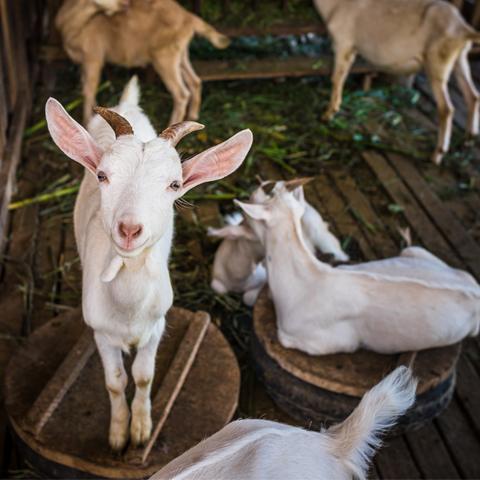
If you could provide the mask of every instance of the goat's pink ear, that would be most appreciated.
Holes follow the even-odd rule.
[[[254,233],[248,226],[243,224],[239,225],[228,225],[224,227],[220,228],[214,228],[210,227],[207,232],[208,236],[219,238],[224,238],[232,240],[240,239],[255,240],[257,239]]]
[[[59,102],[53,98],[49,98],[46,104],[45,110],[47,123],[50,134],[56,145],[70,158],[78,162],[94,173],[101,159],[103,152],[88,132],[77,122],[70,116]]]
[[[235,135],[228,140],[207,150],[184,162],[182,166],[183,178],[183,188],[181,192],[183,194],[192,188],[202,183],[217,180],[225,177],[234,172],[242,163],[251,147],[253,140],[253,136],[251,131],[247,129],[240,132]]]
[[[300,202],[303,206],[305,203],[305,199],[303,186],[301,186],[296,188],[292,191],[292,192],[296,200]]]
[[[268,221],[271,216],[268,206],[262,204],[244,203],[234,199],[234,203],[240,208],[244,211],[247,216],[255,220],[261,220]]]

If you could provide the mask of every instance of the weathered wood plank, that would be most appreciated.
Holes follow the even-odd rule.
[[[375,463],[380,474],[381,478],[390,479],[414,479],[421,478],[421,475],[408,449],[407,445],[403,436],[400,437],[388,438],[385,443],[385,447],[378,453],[375,459]]]
[[[84,331],[74,346],[40,394],[28,412],[26,419],[25,428],[31,431],[36,436],[38,436],[62,400],[81,372],[87,362],[95,351],[95,344],[93,338],[92,331],[86,326]]]
[[[471,425],[476,429],[476,433],[480,435],[480,377],[469,359],[466,355],[462,355],[459,360],[457,370],[457,377],[456,394],[463,408],[467,412]]]
[[[425,247],[452,265],[459,268],[464,268],[465,266],[458,257],[431,221],[425,212],[419,207],[417,202],[413,196],[393,169],[381,155],[375,152],[363,152],[363,157],[367,163],[375,173],[391,197],[394,202],[404,208],[403,212],[411,226],[415,231]]]
[[[412,194],[423,207],[426,212],[446,238],[472,273],[480,280],[480,247],[465,230],[460,222],[451,213],[431,190],[429,186],[421,176],[418,171],[410,161],[396,154],[389,154],[388,158],[400,176],[408,186]]]
[[[435,421],[439,428],[443,439],[455,462],[457,468],[463,478],[480,478],[480,464],[479,447],[480,439],[471,426],[468,418],[463,412],[457,399],[455,397],[448,408]]]
[[[435,479],[443,479],[447,478],[452,479],[460,478],[459,473],[447,450],[439,433],[434,424],[428,424],[419,429],[406,434],[406,439],[418,467],[424,478]]]
[[[383,223],[374,211],[369,202],[359,188],[353,177],[338,170],[333,170],[330,174],[353,215],[360,224],[365,236],[369,239],[369,242],[379,258],[393,256],[398,254],[398,247],[386,231]]]
[[[363,257],[368,260],[372,260],[376,258],[376,254],[366,239],[361,229],[349,212],[347,206],[333,189],[330,180],[323,174],[316,177],[311,184],[314,188],[316,193],[328,215],[329,220],[333,220],[337,230],[341,236],[349,237],[357,241]]]

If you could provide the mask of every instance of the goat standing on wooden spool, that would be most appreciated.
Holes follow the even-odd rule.
[[[45,108],[49,131],[56,144],[65,154],[85,167],[86,171],[75,206],[74,217],[75,234],[83,269],[83,316],[86,323],[93,328],[95,340],[104,366],[106,383],[111,403],[110,446],[120,451],[128,441],[129,411],[125,395],[127,378],[121,354],[135,346],[137,353],[132,369],[136,390],[132,405],[131,438],[134,444],[146,443],[152,433],[150,393],[158,344],[165,329],[165,314],[171,306],[173,297],[168,268],[168,262],[173,233],[174,202],[192,188],[202,183],[223,178],[237,169],[245,158],[252,144],[252,132],[246,130],[182,163],[175,147],[183,136],[204,126],[194,122],[184,122],[171,126],[157,136],[150,122],[138,105],[139,92],[135,76],[126,87],[119,105],[111,110],[99,108],[87,131],[70,117],[58,101],[49,99]]]

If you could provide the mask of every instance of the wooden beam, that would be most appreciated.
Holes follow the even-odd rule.
[[[25,428],[31,431],[37,438],[65,395],[78,377],[87,362],[95,351],[95,345],[91,330],[86,326],[84,331],[70,352],[60,365],[54,375],[47,384],[28,412],[25,424]]]

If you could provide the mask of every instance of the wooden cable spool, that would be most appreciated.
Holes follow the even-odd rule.
[[[82,321],[79,309],[57,317],[33,333],[12,357],[6,372],[5,389],[5,402],[13,433],[23,456],[40,474],[50,478],[145,478],[203,439],[219,430],[232,418],[237,405],[240,383],[240,373],[236,359],[228,343],[217,327],[211,323],[209,315],[203,312],[193,313],[185,309],[172,308],[167,315],[167,327],[156,357],[156,370],[152,390],[152,410],[153,432],[150,441],[141,448],[128,447],[122,455],[115,454],[109,449],[108,438],[110,404],[104,381],[104,373],[91,331]],[[132,398],[135,386],[130,381],[126,397]],[[132,356],[125,358],[126,368],[130,372]]]
[[[385,355],[363,350],[350,354],[311,356],[298,350],[284,348],[278,341],[274,306],[265,288],[260,295],[254,308],[254,323],[253,327],[252,352],[259,376],[276,404],[284,411],[303,424],[316,429],[332,422],[338,422],[346,418],[358,404],[362,396],[398,365],[403,364],[411,366],[415,375],[419,380],[416,403],[400,421],[396,433],[416,428],[438,415],[448,404],[452,397],[455,385],[455,367],[460,351],[460,344],[416,352],[410,352],[397,355]]]

